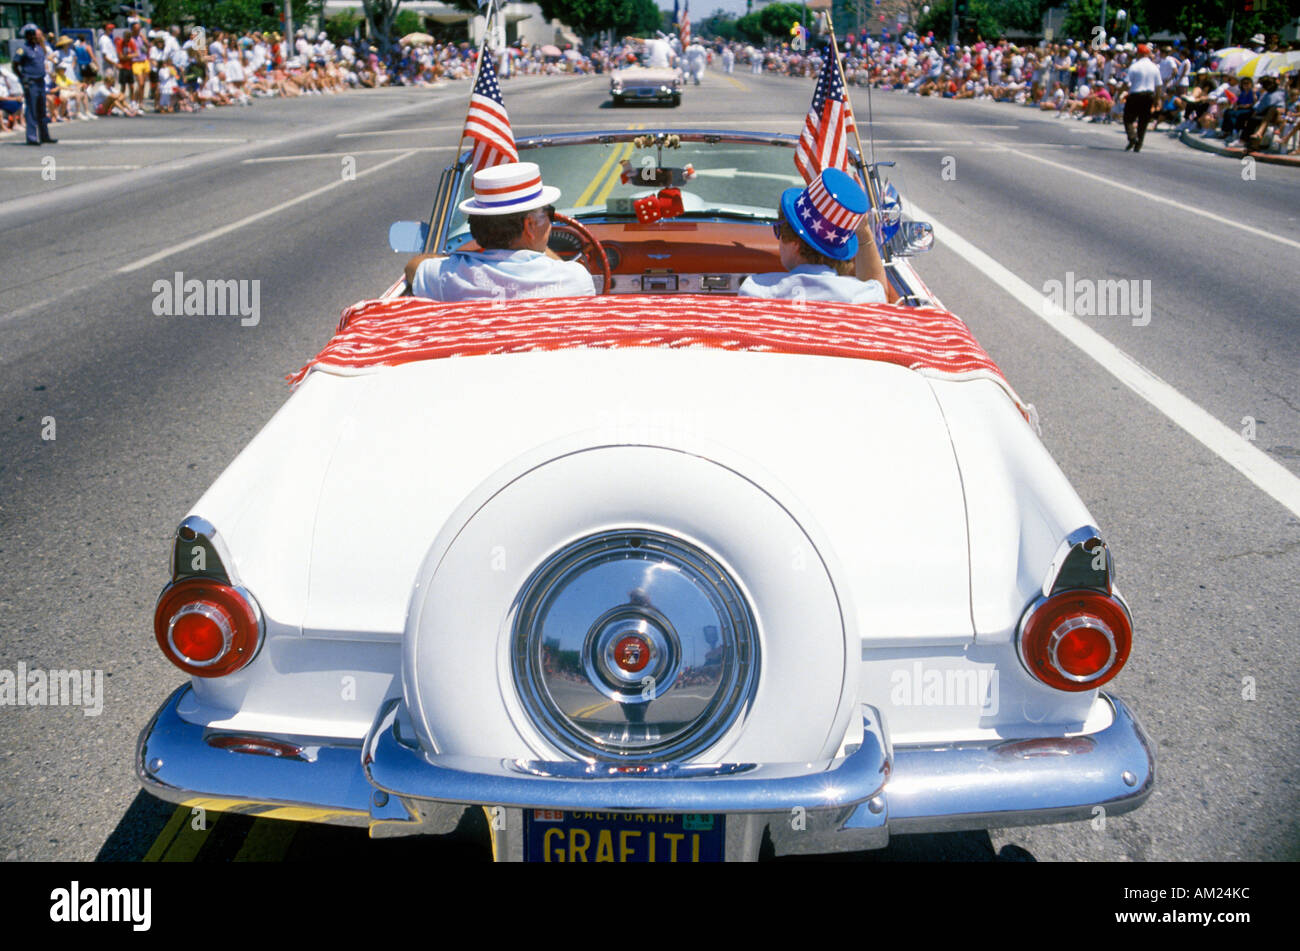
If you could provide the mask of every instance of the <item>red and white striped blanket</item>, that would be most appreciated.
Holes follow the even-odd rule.
[[[322,351],[287,380],[295,387],[312,370],[350,374],[380,367],[430,359],[576,348],[697,347],[815,355],[883,361],[944,379],[989,379],[1000,385],[1028,418],[1027,408],[960,318],[947,311],[929,307],[782,301],[722,296],[609,296],[444,303],[418,298],[361,301],[344,311],[336,333]]]

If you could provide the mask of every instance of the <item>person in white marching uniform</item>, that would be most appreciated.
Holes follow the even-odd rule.
[[[731,75],[734,71],[735,55],[730,46],[723,49],[721,56],[724,72]]]
[[[699,85],[705,71],[708,54],[704,47],[698,43],[692,42],[685,50],[686,71],[695,85]]]
[[[560,189],[544,185],[537,164],[520,161],[483,169],[473,175],[474,196],[458,206],[467,217],[471,234],[483,250],[476,252],[457,251],[448,256],[419,254],[406,264],[406,276],[413,296],[448,302],[546,297],[591,296],[596,293],[591,275],[581,263],[563,261],[547,248],[555,202],[560,197]]]
[[[739,286],[738,296],[803,301],[832,301],[850,303],[886,303],[888,282],[868,221],[869,202],[865,193],[849,175],[837,169],[825,169],[805,188],[792,187],[781,193],[779,220],[773,224],[780,244],[780,258],[787,271],[752,275]]]

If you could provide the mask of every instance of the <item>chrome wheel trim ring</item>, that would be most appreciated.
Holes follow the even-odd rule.
[[[511,611],[511,663],[514,685],[525,712],[548,741],[571,756],[590,761],[683,761],[707,749],[729,730],[752,701],[758,682],[759,658],[758,627],[747,599],[725,569],[713,557],[691,542],[654,530],[620,529],[588,535],[552,553],[531,573]],[[537,622],[544,624],[558,592],[595,565],[628,560],[670,565],[688,579],[711,605],[718,622],[715,632],[721,651],[721,667],[714,691],[686,725],[663,736],[599,737],[566,713],[545,676],[547,664]],[[650,605],[628,602],[604,610],[586,629],[581,651],[581,667],[594,696],[627,711],[638,708],[643,716],[655,701],[669,698],[693,668],[685,664],[683,644],[671,619]],[[617,633],[629,629],[620,623],[634,619],[655,622],[641,628],[653,657],[635,679],[612,674],[602,661]],[[661,672],[646,695],[642,680],[653,669]]]

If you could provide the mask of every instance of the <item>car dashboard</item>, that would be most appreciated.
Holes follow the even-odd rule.
[[[673,220],[643,224],[635,221],[587,220],[580,222],[603,247],[609,264],[612,282],[608,294],[653,294],[698,293],[733,294],[750,274],[783,271],[776,240],[767,221],[757,224],[731,221]],[[591,250],[577,232],[557,220],[548,247],[565,260],[579,259],[590,269],[598,293],[605,292],[602,268],[592,261]],[[478,250],[478,245],[470,241],[457,249],[468,251]]]

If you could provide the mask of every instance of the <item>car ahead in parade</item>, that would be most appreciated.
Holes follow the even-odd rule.
[[[681,104],[682,71],[676,68],[632,65],[612,71],[610,81],[610,94],[614,105],[622,105],[628,102],[669,102],[673,107]]]
[[[855,305],[737,298],[744,275],[781,269],[773,227],[780,188],[796,183],[791,135],[663,130],[553,135],[518,141],[520,155],[563,191],[550,245],[591,269],[598,296],[448,304],[404,296],[402,282],[346,311],[332,340],[294,378],[295,392],[180,523],[154,634],[166,657],[190,676],[143,728],[135,765],[145,789],[171,802],[369,828],[372,836],[445,833],[482,808],[498,861],[696,861],[878,849],[895,833],[965,830],[1078,820],[1138,808],[1154,787],[1153,751],[1128,706],[1100,689],[1124,667],[1133,630],[1102,532],[1034,432],[1031,413],[959,319],[939,304],[910,262],[933,238],[928,225],[902,218],[896,191],[862,164],[897,304]],[[471,189],[468,152],[442,173],[430,219],[391,227],[394,251],[442,253],[474,247],[459,205]],[[669,187],[680,190],[680,214],[645,222],[642,202]]]

